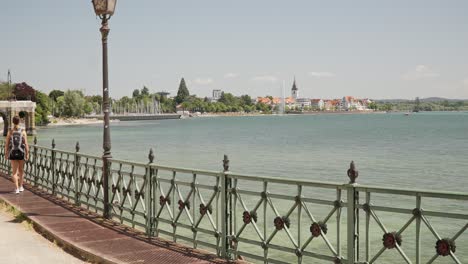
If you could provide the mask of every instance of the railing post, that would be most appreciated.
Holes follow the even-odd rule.
[[[153,222],[153,205],[152,203],[156,200],[154,199],[153,198],[154,194],[152,192],[152,184],[153,170],[151,166],[153,164],[155,156],[152,148],[151,148],[148,156],[149,162],[146,169],[145,180],[146,183],[144,196],[146,209],[146,233],[148,237],[150,237],[152,232]]]
[[[222,213],[221,218],[221,240],[222,249],[221,256],[224,258],[229,259],[231,254],[230,253],[230,238],[232,227],[232,200],[231,202],[229,191],[231,187],[231,180],[227,177],[229,170],[229,160],[227,155],[224,155],[223,164],[223,172],[221,175],[221,186],[222,190],[221,195],[221,204],[222,208],[221,209]]]
[[[109,180],[111,175],[111,171],[112,165],[110,159],[109,161],[110,157],[106,157],[105,154],[102,159],[103,170],[102,173],[102,178],[103,198],[103,214],[104,218],[109,219],[111,218],[111,204],[109,200],[109,189],[110,185],[109,184]]]
[[[4,159],[7,165],[8,169],[8,176],[12,178],[14,177],[11,174],[11,162],[9,162],[9,152],[7,153],[5,153],[5,159]],[[7,144],[6,142],[3,144]],[[8,149],[7,151],[9,151]]]
[[[75,154],[73,176],[75,190],[74,188],[74,199],[75,205],[79,206],[80,204],[80,193],[79,195],[80,188],[79,184],[80,182],[79,178],[80,170],[79,171],[80,165],[80,158],[79,154],[80,148],[79,142],[77,142],[75,148]]]
[[[360,224],[357,222],[356,203],[358,202],[357,198],[358,198],[355,187],[357,186],[356,179],[358,176],[358,172],[355,168],[354,162],[352,161],[348,170],[347,173],[350,180],[349,184],[347,184],[347,264],[354,264],[357,260],[357,250],[358,246],[356,242],[357,236],[358,236],[356,232],[357,228],[355,227]]]
[[[37,186],[37,181],[38,177],[37,172],[37,138],[35,135],[33,142],[34,143],[33,148],[33,156],[32,154],[33,160],[33,172],[34,178],[33,185],[36,186]],[[30,157],[31,159],[31,154]]]
[[[1,146],[2,150],[0,151],[4,152],[3,154],[3,158],[1,159],[2,163],[1,165],[1,169],[3,173],[6,173],[8,169],[8,167],[10,163],[8,159],[8,154],[9,153],[5,152],[6,142],[4,141],[3,140]]]
[[[52,143],[51,158],[50,166],[52,181],[52,194],[55,195],[56,184],[55,173],[55,148],[56,144],[55,143],[55,139],[52,139]]]

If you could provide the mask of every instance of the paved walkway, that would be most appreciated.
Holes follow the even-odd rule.
[[[177,264],[195,263],[199,264],[212,263],[228,263],[226,261],[206,252],[189,248],[175,243],[155,238],[149,240],[143,233],[108,220],[104,220],[98,215],[81,208],[72,205],[41,191],[26,185],[26,190],[18,195],[12,193],[13,183],[0,175],[0,199],[13,206],[22,212],[34,223],[35,228],[48,237],[57,241],[66,251],[83,256],[92,262],[107,263],[155,263],[162,264],[166,263]],[[49,262],[53,264],[62,262]]]
[[[64,263],[75,264],[86,263],[68,254],[58,247],[37,233],[33,230],[28,230],[27,226],[17,221],[11,213],[5,212],[0,209],[0,232],[2,239],[0,239],[0,263],[11,264],[21,264],[26,263],[31,264],[54,263]]]

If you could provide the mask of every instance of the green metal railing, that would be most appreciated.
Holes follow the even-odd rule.
[[[468,226],[468,193],[460,193],[363,186],[354,182],[358,175],[353,163],[348,171],[351,182],[344,184],[236,174],[229,171],[229,159],[224,157],[222,171],[209,171],[163,166],[154,161],[154,153],[150,151],[147,164],[115,159],[110,159],[109,186],[103,186],[102,157],[82,154],[78,142],[74,152],[56,149],[54,141],[51,148],[38,146],[36,138],[30,150],[30,158],[25,165],[25,179],[31,185],[53,194],[77,205],[102,214],[105,202],[111,207],[111,218],[121,223],[145,231],[147,235],[167,238],[198,248],[210,249],[219,256],[229,259],[245,258],[249,261],[271,263],[431,263],[442,260],[446,263],[468,263],[468,240],[466,233]],[[0,170],[5,174],[11,173],[10,166],[4,155],[4,145],[2,141],[0,152]],[[104,201],[104,188],[109,188],[109,201]],[[455,225],[449,221],[458,221]]]

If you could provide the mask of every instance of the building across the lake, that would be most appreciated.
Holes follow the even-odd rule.
[[[212,92],[212,97],[207,99],[211,102],[218,102],[218,101],[221,97],[223,93],[223,91],[219,89],[214,89]]]
[[[298,87],[295,76],[293,82],[290,92],[290,96],[285,98],[275,97],[258,97],[255,99],[255,103],[261,103],[269,105],[273,108],[279,105],[284,101],[284,106],[290,109],[306,111],[312,110],[327,111],[355,111],[353,110],[362,111],[369,110],[368,105],[373,102],[368,99],[359,99],[352,96],[346,96],[341,99],[328,99],[299,97],[299,89]],[[215,97],[214,92],[219,90],[213,90],[213,97]]]
[[[161,91],[156,93],[156,94],[160,95],[161,98],[167,98],[170,93],[165,91]]]

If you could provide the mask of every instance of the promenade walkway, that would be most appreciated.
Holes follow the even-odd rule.
[[[28,226],[22,224],[10,213],[0,210],[0,233],[2,238],[0,241],[0,263],[17,264],[26,263],[30,264],[55,263],[80,264],[84,262],[68,254],[32,230],[28,230]]]
[[[221,259],[214,255],[203,251],[194,249],[157,238],[149,239],[143,233],[111,221],[103,219],[98,215],[65,202],[35,188],[25,185],[26,190],[18,195],[12,193],[13,183],[0,175],[0,200],[22,212],[33,224],[35,229],[50,239],[55,241],[67,251],[76,256],[88,261],[100,263],[161,263],[181,264],[194,263],[198,264],[207,263],[229,263],[225,260]],[[7,240],[2,232],[3,240]]]

